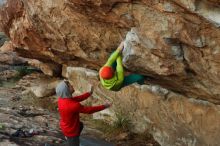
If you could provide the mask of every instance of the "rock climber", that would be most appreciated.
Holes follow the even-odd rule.
[[[91,88],[91,91],[83,94],[82,95],[73,97],[72,94],[75,91],[71,84],[66,80],[64,80],[57,85],[56,89],[56,93],[58,97],[58,108],[60,116],[60,127],[63,133],[67,140],[67,146],[79,146],[80,140],[79,142],[79,137],[81,132],[83,128],[83,124],[80,120],[79,113],[83,113],[90,114],[103,110],[110,107],[112,105],[108,102],[103,105],[97,106],[83,106],[80,102],[87,99],[88,97],[92,95],[93,91],[93,88]]]
[[[100,70],[99,73],[100,80],[103,87],[109,90],[115,91],[119,91],[121,88],[129,85],[136,82],[140,84],[143,84],[144,82],[144,76],[137,74],[131,74],[127,76],[124,76],[124,71],[122,63],[122,57],[121,52],[123,51],[124,47],[124,42],[121,42],[117,49],[112,53],[107,62]]]

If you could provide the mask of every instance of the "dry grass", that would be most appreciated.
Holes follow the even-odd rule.
[[[148,145],[155,146],[160,146],[154,139],[147,131],[144,133],[138,134],[131,132],[132,125],[131,124],[129,119],[128,119],[124,116],[119,114],[117,117],[117,120],[111,124],[106,122],[102,120],[95,120],[91,118],[93,117],[85,116],[84,115],[83,120],[89,128],[97,129],[103,133],[101,136],[104,139],[110,142],[115,143],[116,143],[116,146],[150,146]],[[126,135],[124,138],[123,135]],[[100,137],[100,135],[97,136]]]

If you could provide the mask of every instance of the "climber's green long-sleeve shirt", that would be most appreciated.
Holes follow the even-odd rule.
[[[104,66],[108,66],[112,67],[113,64],[116,60],[117,64],[116,71],[115,70],[114,76],[110,79],[106,80],[100,77],[101,83],[105,88],[111,90],[116,91],[120,89],[123,83],[124,79],[124,70],[122,64],[122,58],[120,54],[120,51],[116,50],[110,57],[107,62]],[[102,67],[100,70],[101,71]]]

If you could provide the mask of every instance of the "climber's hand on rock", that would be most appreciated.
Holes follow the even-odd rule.
[[[94,90],[94,87],[92,85],[89,93],[92,95]]]
[[[124,41],[122,41],[118,47],[117,50],[119,50],[121,52],[123,50],[124,46]]]
[[[104,104],[105,108],[108,108],[112,106],[113,105],[109,102],[107,102]]]

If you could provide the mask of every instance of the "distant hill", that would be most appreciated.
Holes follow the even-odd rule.
[[[0,6],[4,4],[7,0],[0,0]]]

